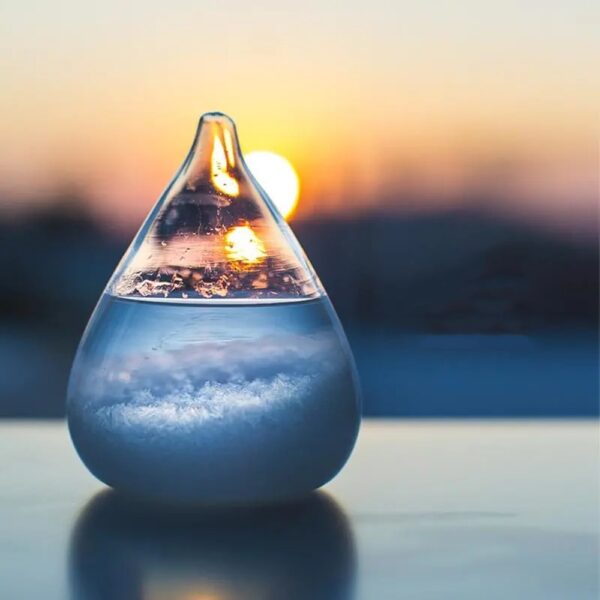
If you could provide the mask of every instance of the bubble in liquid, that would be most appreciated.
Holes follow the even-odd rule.
[[[359,397],[355,367],[344,333],[322,286],[291,231],[244,164],[232,121],[220,113],[203,115],[191,151],[133,241],[103,293],[83,337],[72,369],[68,395],[68,418],[72,439],[84,463],[102,481],[123,491],[165,501],[239,504],[268,502],[306,494],[331,479],[346,462],[356,439],[360,416]]]

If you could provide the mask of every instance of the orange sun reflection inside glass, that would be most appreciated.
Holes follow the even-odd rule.
[[[263,260],[266,256],[265,246],[249,225],[235,227],[226,232],[225,239],[226,244],[225,251],[228,259],[233,262],[240,262],[250,264],[254,264]]]
[[[225,149],[219,135],[214,135],[213,148],[211,158],[211,178],[212,182],[217,189],[223,193],[231,197],[235,197],[239,195],[239,185],[236,179],[229,174],[228,169],[228,164],[233,162],[233,151],[231,145],[231,139],[226,137],[226,145],[228,152],[226,156]],[[229,162],[227,158],[229,155]]]

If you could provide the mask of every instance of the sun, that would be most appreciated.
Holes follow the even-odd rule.
[[[283,217],[287,219],[293,214],[298,202],[300,184],[297,173],[289,161],[278,154],[268,151],[254,151],[245,156],[245,160],[251,172],[273,202]]]

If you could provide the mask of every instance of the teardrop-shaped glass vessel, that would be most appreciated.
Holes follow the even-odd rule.
[[[193,145],[181,168],[154,207],[111,278],[86,328],[71,372],[67,406],[70,434],[80,457],[93,474],[108,485],[126,492],[164,501],[238,504],[270,502],[305,494],[329,481],[346,462],[356,439],[361,413],[356,371],[343,329],[323,288],[293,234],[244,164],[233,122],[220,112],[203,115]]]

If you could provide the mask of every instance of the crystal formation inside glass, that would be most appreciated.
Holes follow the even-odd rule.
[[[263,503],[302,495],[330,480],[346,462],[357,436],[360,409],[355,368],[344,333],[324,290],[293,234],[244,164],[233,123],[221,113],[203,115],[192,149],[176,176],[146,220],[108,284],[86,329],[72,369],[68,395],[68,415],[71,437],[84,463],[101,481],[126,492],[165,501],[216,504]]]

